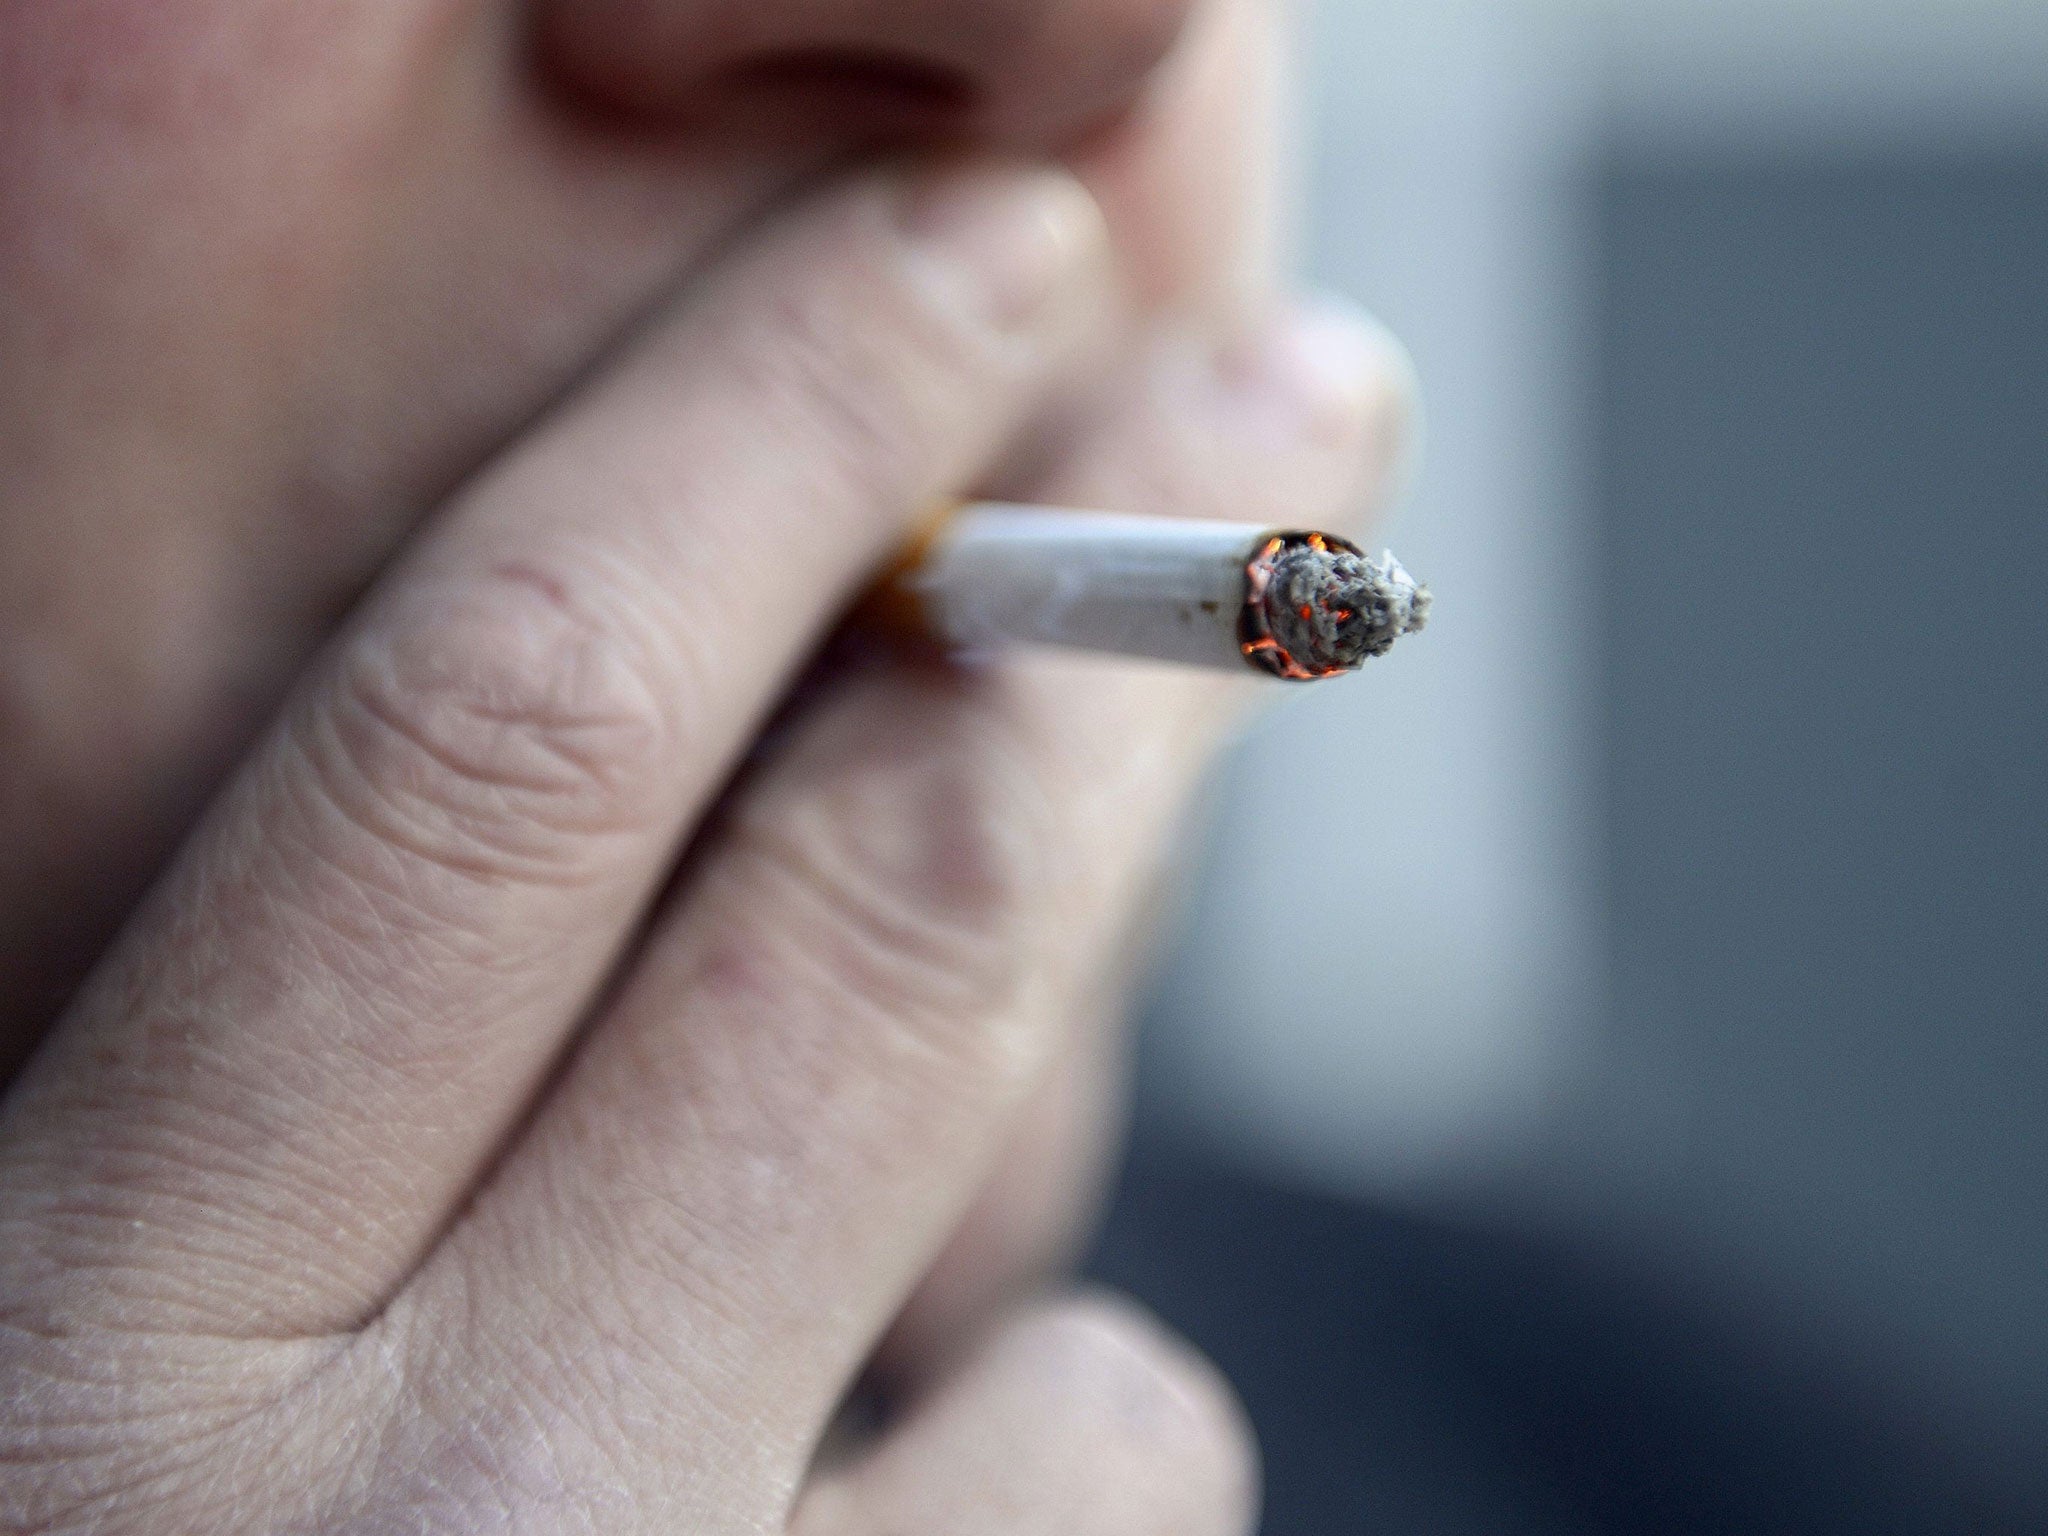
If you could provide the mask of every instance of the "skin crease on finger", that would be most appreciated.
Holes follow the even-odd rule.
[[[0,1077],[20,1059],[294,670],[415,521],[737,227],[856,141],[990,133],[1060,142],[1132,97],[1192,0],[766,0],[742,7],[681,0],[616,7],[614,42],[667,37],[682,18],[720,65],[690,96],[633,106],[593,92],[563,60],[566,0],[531,19],[513,0],[0,0],[0,577]],[[1152,299],[1181,287],[1170,161],[1183,112],[1143,109],[1139,121],[1093,130],[1083,157]],[[975,103],[905,122],[887,85],[829,85],[830,116],[744,110],[726,78],[751,60],[916,54],[935,37]],[[1083,80],[1060,63],[1084,56],[1112,63]]]

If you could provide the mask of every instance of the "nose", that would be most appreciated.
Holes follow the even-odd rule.
[[[969,132],[1011,142],[1049,142],[1078,131],[1127,101],[1172,45],[1197,0],[540,0],[536,31],[545,64],[570,91],[610,111],[663,119],[736,108],[791,121],[816,118],[835,130],[857,133]]]

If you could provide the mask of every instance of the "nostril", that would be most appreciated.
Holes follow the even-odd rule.
[[[955,65],[902,53],[826,47],[801,47],[756,56],[737,63],[723,74],[722,83],[737,94],[828,100],[842,106],[863,106],[911,119],[934,120],[968,118],[982,105],[981,85]]]
[[[1134,99],[1180,33],[1197,0],[529,0],[537,64],[574,99],[635,115],[693,117],[708,108],[764,117],[776,131],[817,132],[828,138],[971,134],[1037,146],[1071,138]]]

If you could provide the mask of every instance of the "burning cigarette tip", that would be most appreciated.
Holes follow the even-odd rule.
[[[1333,535],[1308,532],[1277,534],[1268,539],[1248,566],[1249,599],[1245,615],[1245,657],[1275,675],[1293,680],[1313,680],[1357,670],[1368,658],[1384,655],[1403,636],[1425,628],[1432,597],[1387,550],[1376,559]]]

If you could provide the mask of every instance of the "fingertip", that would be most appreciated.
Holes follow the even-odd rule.
[[[1197,1444],[1217,1452],[1210,1460],[1223,1460],[1250,1448],[1250,1425],[1235,1390],[1215,1364],[1150,1311],[1128,1296],[1101,1286],[1090,1286],[1026,1312],[1012,1328],[1007,1347],[1037,1357],[1053,1371],[1104,1387],[1104,1394],[1142,1420],[1160,1414],[1174,1421],[1173,1434],[1191,1433]]]
[[[1378,317],[1352,299],[1327,289],[1304,294],[1279,307],[1248,340],[1226,351],[1226,365],[1242,387],[1290,410],[1306,434],[1342,445],[1361,438],[1396,440],[1407,432],[1419,391],[1416,364],[1406,346]]]
[[[1016,1396],[1048,1405],[1106,1462],[1149,1472],[1158,1482],[1157,1509],[1178,1508],[1187,1529],[1221,1532],[1249,1529],[1257,1510],[1261,1477],[1256,1435],[1236,1390],[1213,1362],[1139,1303],[1107,1288],[1089,1288],[1026,1307],[1004,1326],[971,1371],[988,1381],[1009,1381]]]
[[[1370,513],[1396,500],[1414,476],[1421,417],[1418,372],[1411,352],[1382,321],[1351,299],[1324,290],[1296,297],[1219,348],[1215,368],[1221,382],[1220,407],[1240,438],[1262,444],[1268,455],[1326,463],[1348,489],[1335,501]],[[1327,524],[1328,514],[1304,520]]]

